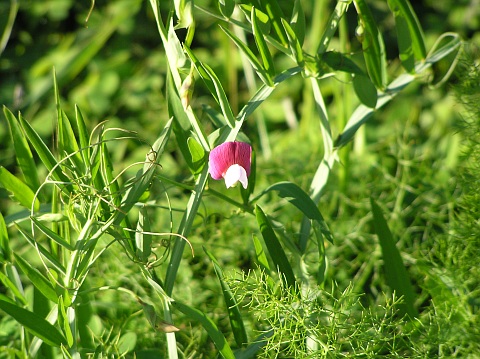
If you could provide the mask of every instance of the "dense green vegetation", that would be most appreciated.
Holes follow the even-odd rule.
[[[3,106],[0,128],[0,358],[255,358],[285,358],[390,357],[394,358],[477,357],[480,352],[480,265],[480,166],[480,8],[474,2],[389,0],[203,1],[41,1],[13,0],[0,2],[0,101]],[[211,150],[228,141],[248,142],[253,150],[248,187],[228,188],[209,174]]]

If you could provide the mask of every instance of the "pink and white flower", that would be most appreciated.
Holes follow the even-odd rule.
[[[209,172],[213,179],[218,180],[224,178],[227,189],[235,185],[239,181],[245,189],[248,187],[248,176],[250,175],[251,167],[251,156],[252,148],[248,143],[242,142],[226,142],[212,149],[209,156]]]

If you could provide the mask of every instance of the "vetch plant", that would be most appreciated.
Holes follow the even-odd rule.
[[[123,144],[143,136],[120,128],[105,129],[109,122],[102,122],[91,131],[78,106],[73,121],[60,105],[61,92],[55,78],[56,143],[52,150],[28,120],[4,107],[16,163],[11,170],[0,166],[0,183],[12,198],[8,215],[0,215],[0,310],[7,315],[1,318],[0,329],[14,327],[7,343],[0,334],[0,347],[11,357],[73,358],[115,355],[141,358],[152,354],[171,359],[195,357],[236,359],[282,357],[380,356],[387,355],[409,356],[415,350],[427,357],[431,351],[414,345],[432,311],[423,310],[428,299],[438,294],[415,282],[409,267],[414,260],[402,257],[396,232],[390,229],[388,211],[375,189],[363,192],[368,214],[348,213],[354,224],[338,229],[344,214],[324,198],[330,175],[350,170],[351,142],[386,141],[382,134],[392,130],[389,123],[375,124],[383,130],[367,134],[366,124],[384,107],[442,60],[452,69],[463,43],[456,33],[443,34],[427,53],[422,27],[408,0],[389,0],[386,15],[391,16],[399,37],[386,45],[381,26],[366,0],[336,1],[330,15],[327,1],[220,1],[207,8],[188,0],[165,2],[149,0],[160,39],[162,51],[149,61],[160,65],[161,79],[157,84],[162,108],[144,106],[141,111],[155,111],[156,138],[138,161]],[[356,238],[356,227],[369,223],[371,245],[355,273],[345,263],[351,260],[343,249],[354,251],[353,260],[360,256],[364,238]],[[71,64],[73,74],[81,73],[79,66],[104,44],[116,27],[111,28]],[[101,23],[122,24],[129,14],[130,0],[122,0],[114,11],[104,11],[115,20]],[[207,186],[209,176],[214,180],[224,180],[227,190],[239,183],[243,202],[237,202],[233,194]],[[300,131],[287,129],[269,117],[298,114]],[[351,186],[347,175],[340,178],[345,203],[353,188],[368,188],[359,175]],[[358,19],[357,39],[346,16],[348,10]],[[297,102],[287,111],[277,103],[278,97]],[[218,49],[213,41],[203,44],[205,32],[209,38],[222,39],[224,48]],[[387,58],[387,46],[397,46],[399,57]],[[228,62],[212,56],[216,51],[226,51]],[[121,297],[103,303],[105,292]],[[124,63],[124,48],[114,63]],[[283,159],[297,153],[297,163]],[[339,277],[343,283],[327,291]],[[209,22],[220,26],[198,29]],[[226,270],[240,276],[230,280]],[[256,153],[262,169],[256,172]],[[193,251],[183,251],[187,242]]]

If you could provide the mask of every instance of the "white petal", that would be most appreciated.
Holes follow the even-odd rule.
[[[230,166],[226,172],[224,177],[225,181],[226,187],[229,188],[233,186],[238,182],[241,182],[242,186],[246,189],[248,185],[248,180],[247,176],[246,171],[243,167],[237,164],[233,164],[235,165]]]

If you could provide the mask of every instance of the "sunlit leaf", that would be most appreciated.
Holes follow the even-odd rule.
[[[18,201],[22,206],[28,209],[31,209],[33,203],[33,208],[36,212],[39,208],[40,204],[38,200],[35,196],[31,189],[23,182],[12,174],[6,169],[2,166],[0,166],[0,185],[10,192],[14,200]]]

